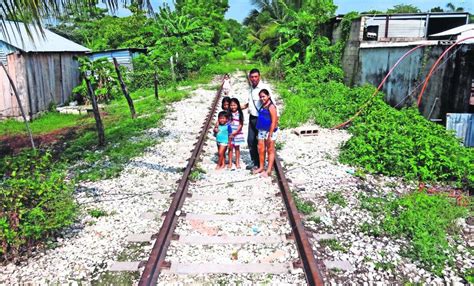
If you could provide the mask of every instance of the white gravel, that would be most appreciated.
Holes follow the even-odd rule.
[[[160,227],[161,221],[159,214],[168,209],[170,200],[155,196],[158,193],[170,194],[175,190],[176,182],[181,176],[196,136],[205,117],[205,113],[194,111],[208,109],[209,101],[215,94],[214,90],[197,89],[191,98],[173,104],[170,112],[158,127],[148,131],[148,136],[159,138],[161,142],[130,162],[117,178],[91,183],[84,183],[78,189],[76,196],[82,212],[77,223],[71,228],[63,232],[57,240],[56,248],[36,253],[29,259],[17,265],[11,264],[0,267],[0,284],[10,285],[23,283],[48,284],[60,284],[80,281],[88,285],[110,266],[127,246],[126,237],[132,234],[143,233]],[[105,210],[110,215],[93,219],[86,212],[93,209]],[[145,213],[156,214],[151,216]]]
[[[92,283],[128,248],[125,239],[128,235],[158,230],[161,224],[160,213],[168,209],[170,199],[156,194],[171,194],[176,189],[176,181],[180,178],[215,91],[197,89],[192,97],[174,104],[162,125],[149,131],[148,135],[160,138],[161,142],[128,164],[124,171],[115,179],[83,184],[75,194],[83,212],[78,223],[60,235],[55,248],[35,253],[32,257],[18,265],[0,266],[0,285],[29,283],[42,284]],[[361,231],[361,226],[374,220],[368,212],[360,208],[360,195],[404,193],[414,188],[398,179],[368,175],[364,181],[354,175],[354,168],[337,162],[340,146],[351,137],[346,131],[325,129],[315,126],[320,130],[316,136],[299,137],[290,130],[281,130],[278,140],[283,147],[278,153],[281,158],[292,188],[302,199],[312,202],[317,211],[305,218],[305,227],[316,236],[311,240],[318,261],[348,261],[352,267],[349,271],[324,269],[323,274],[327,282],[334,285],[348,283],[370,285],[400,284],[405,282],[441,285],[462,282],[459,272],[474,266],[474,258],[465,241],[459,243],[454,268],[446,266],[444,278],[438,277],[422,268],[419,263],[402,256],[401,251],[408,243],[403,240],[369,236]],[[189,190],[193,195],[225,197],[221,200],[188,200],[183,207],[183,212],[207,214],[274,214],[284,210],[282,199],[274,196],[278,188],[271,180],[252,175],[244,169],[249,160],[248,148],[243,148],[241,157],[243,169],[215,171],[216,149],[213,137],[211,133],[199,166],[205,171],[199,180],[190,185]],[[169,248],[169,261],[196,262],[210,261],[227,263],[232,260],[233,253],[238,252],[239,262],[256,262],[263,261],[290,262],[298,257],[293,243],[283,242],[276,245],[207,246],[181,245],[174,241]],[[250,220],[234,223],[214,221],[193,223],[184,219],[179,221],[176,232],[181,235],[270,235],[288,234],[291,229],[284,218],[267,220]],[[305,284],[302,272],[295,271],[284,275],[241,274],[180,276],[168,274],[159,276],[161,285],[226,284]],[[247,86],[243,72],[232,76],[232,95],[245,102],[247,97]],[[341,192],[348,205],[342,206],[328,202],[327,193]],[[323,234],[334,235],[340,250],[317,238]],[[86,212],[92,209],[104,210],[110,215],[93,219]],[[472,239],[474,228],[462,220],[458,223]],[[152,245],[139,247],[139,258],[144,260]],[[319,217],[320,221],[311,221]]]
[[[343,130],[330,130],[309,124],[305,127],[316,127],[319,131],[317,136],[300,137],[292,133],[293,130],[284,130],[282,135],[285,139],[283,148],[279,153],[287,172],[287,177],[292,181],[291,186],[302,199],[312,202],[316,209],[314,213],[306,216],[305,227],[316,236],[324,234],[330,234],[335,235],[335,239],[342,249],[338,249],[327,245],[327,241],[312,240],[317,259],[320,260],[349,262],[354,268],[348,271],[326,269],[325,275],[328,282],[336,284],[344,283],[367,284],[379,283],[383,284],[416,283],[436,284],[441,285],[461,282],[460,272],[473,267],[474,263],[474,256],[467,250],[462,251],[455,257],[456,271],[452,267],[446,266],[444,278],[439,277],[421,267],[419,262],[414,261],[400,255],[407,244],[406,240],[384,237],[375,238],[364,233],[360,227],[365,223],[373,223],[374,219],[368,211],[361,209],[360,195],[369,196],[373,195],[382,196],[401,194],[417,189],[415,185],[408,184],[399,179],[381,176],[366,175],[365,181],[354,175],[355,168],[337,162],[340,146],[350,138],[350,134]],[[344,207],[337,204],[331,204],[327,198],[327,194],[340,192],[347,203]],[[308,219],[318,217],[321,222],[315,222]],[[466,241],[462,241],[460,246],[466,249]],[[464,230],[468,228],[462,219]]]
[[[202,161],[198,165],[205,173],[201,175],[199,180],[190,185],[189,191],[194,196],[219,197],[219,200],[186,200],[182,209],[186,214],[256,215],[265,217],[286,210],[281,198],[274,195],[279,192],[278,186],[269,178],[265,179],[253,174],[244,168],[250,161],[248,150],[246,146],[241,150],[242,169],[235,169],[215,170],[216,162],[216,148],[214,138],[210,131],[207,145],[202,156]],[[269,244],[215,245],[188,245],[173,241],[168,251],[166,260],[175,263],[217,263],[221,264],[236,263],[291,263],[299,258],[294,242],[290,241]],[[241,236],[257,237],[262,236],[283,236],[292,232],[286,218],[272,218],[270,219],[248,220],[236,222],[210,221],[203,221],[197,220],[190,222],[182,218],[178,223],[176,233],[180,235]],[[160,274],[159,285],[180,284],[230,284],[235,283],[305,284],[304,277],[300,270],[293,270],[289,269],[287,274],[271,275],[266,274],[252,275],[233,274],[207,275],[173,275],[165,273]],[[233,74],[232,83],[233,87],[231,96],[237,97],[242,103],[246,102],[248,94],[248,87],[244,73]],[[243,130],[246,138],[247,128],[246,123]],[[248,124],[248,117],[245,111],[246,121]]]

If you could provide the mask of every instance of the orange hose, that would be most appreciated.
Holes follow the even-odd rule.
[[[368,105],[372,100],[378,93],[383,86],[386,81],[395,68],[401,63],[404,58],[405,58],[414,51],[422,47],[427,46],[427,44],[423,44],[415,47],[411,49],[402,56],[397,61],[392,67],[382,81],[377,88],[377,89],[371,96],[366,103],[364,103],[357,113],[348,120],[332,128],[333,129],[337,129],[341,128],[345,126],[351,122],[358,116],[362,113],[363,109],[367,107]]]
[[[420,93],[418,97],[418,101],[417,103],[418,107],[419,107],[421,103],[422,97],[430,79],[435,69],[438,65],[439,63],[445,55],[448,52],[455,46],[469,39],[474,39],[474,35],[470,37],[464,38],[451,45],[449,48],[444,51],[438,59],[433,65],[427,77]]]

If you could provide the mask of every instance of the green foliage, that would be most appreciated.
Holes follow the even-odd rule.
[[[34,135],[38,135],[48,133],[55,130],[68,127],[77,126],[80,121],[84,120],[84,116],[75,115],[69,114],[61,114],[57,112],[48,112],[43,115],[31,122],[30,121],[30,126],[31,130]],[[9,120],[0,121],[0,136],[6,135],[9,136],[15,135],[26,134],[25,125],[24,123],[13,119],[7,119]]]
[[[153,23],[153,19],[147,17],[145,12],[132,5],[127,7],[133,12],[131,16],[125,17],[119,17],[108,15],[107,10],[95,7],[90,7],[86,9],[71,10],[69,14],[59,17],[59,23],[49,28],[55,32],[90,48],[95,51],[122,48],[141,48],[152,45],[155,39],[153,36],[157,27]]]
[[[347,248],[343,246],[335,239],[323,239],[319,241],[320,245],[329,247],[332,251],[336,251],[347,252]]]
[[[75,162],[79,159],[81,160],[72,171],[78,180],[95,180],[112,177],[116,175],[123,169],[123,165],[132,158],[142,153],[144,149],[156,143],[156,139],[143,135],[143,131],[157,125],[156,124],[164,115],[164,108],[162,104],[182,99],[186,94],[184,91],[164,90],[160,92],[160,101],[155,100],[152,90],[132,92],[131,95],[134,102],[138,118],[130,119],[127,101],[122,97],[105,107],[105,111],[108,115],[103,118],[105,129],[105,135],[107,139],[107,145],[101,149],[97,149],[96,144],[96,132],[92,129],[88,129],[78,138],[68,143],[61,157],[70,162]]]
[[[88,211],[88,213],[91,217],[98,218],[110,215],[105,211],[100,209],[92,209]]]
[[[7,156],[3,158],[0,167],[0,172],[4,175],[0,182],[0,240],[1,244],[0,251],[6,258],[10,257],[15,258],[23,246],[32,247],[36,241],[46,238],[59,229],[72,224],[76,211],[76,206],[72,194],[73,190],[72,184],[65,181],[66,174],[61,166],[53,163],[51,154],[37,151],[25,151],[14,157]]]
[[[121,91],[119,87],[118,78],[114,65],[105,58],[102,58],[92,61],[85,57],[79,58],[80,68],[79,68],[82,74],[90,74],[89,78],[97,100],[99,102],[108,102],[119,97],[121,95]],[[78,101],[82,103],[87,103],[90,101],[87,86],[85,80],[82,80],[80,85],[76,86],[72,91]],[[125,67],[121,66],[122,72],[124,75],[126,72]]]
[[[342,194],[342,192],[330,192],[326,194],[326,198],[327,198],[329,203],[333,205],[339,205],[342,207],[348,206],[347,205],[347,203]]]
[[[308,220],[313,222],[317,224],[321,223],[321,218],[316,216],[311,216]]]
[[[375,262],[374,265],[376,270],[381,270],[391,272],[396,269],[396,267],[393,263],[389,262]]]
[[[319,19],[313,19],[305,6],[295,7],[289,6],[280,11],[285,12],[268,24],[259,26],[268,28],[276,22],[279,26],[275,35],[281,38],[279,44],[273,46],[266,42],[271,52],[271,75],[284,80],[278,89],[285,102],[285,108],[279,122],[282,128],[295,127],[304,122],[312,121],[323,127],[332,127],[344,122],[355,114],[363,104],[370,100],[375,88],[370,86],[350,88],[343,84],[343,72],[340,66],[340,58],[348,36],[352,19],[359,16],[355,13],[349,13],[342,22],[343,41],[332,45],[328,39],[317,34],[307,22],[321,23]],[[369,172],[429,181],[453,181],[468,188],[474,186],[474,151],[461,146],[456,138],[442,127],[426,120],[413,109],[396,110],[385,104],[380,96],[373,100],[362,115],[354,122],[350,131],[354,135],[345,145],[340,158],[343,162],[358,166]],[[265,11],[275,8],[262,3],[263,7],[259,17],[264,17]],[[329,4],[318,13],[323,15],[332,11]],[[267,55],[257,54],[263,60],[267,60]]]
[[[417,179],[425,181],[454,181],[467,185],[474,183],[474,150],[463,147],[458,140],[442,126],[426,121],[415,108],[396,110],[378,100],[365,116],[359,119],[350,130],[354,134],[353,138],[346,143],[341,154],[341,160],[362,167],[370,172],[396,176],[402,176],[409,179]]]
[[[453,200],[442,194],[429,195],[424,192],[415,192],[401,197],[391,199],[371,198],[363,198],[361,207],[370,210],[378,223],[372,226],[368,225],[362,226],[363,230],[372,227],[376,230],[375,236],[382,232],[387,235],[401,237],[409,241],[409,248],[404,250],[404,255],[419,261],[429,270],[440,276],[446,263],[450,263],[452,255],[455,250],[448,242],[447,238],[448,234],[454,234],[458,231],[455,226],[455,220],[467,214],[467,208],[456,206]]]
[[[421,11],[419,8],[411,4],[397,4],[399,5],[394,5],[394,7],[387,10],[388,15],[389,14],[408,13],[420,13]]]
[[[193,181],[196,181],[201,179],[203,174],[207,173],[206,172],[205,170],[198,166],[196,166],[193,171],[192,171],[190,175],[190,179]]]
[[[296,206],[297,210],[303,214],[308,215],[316,211],[315,207],[314,207],[313,203],[306,201],[305,201],[298,197],[297,193],[293,192],[292,191],[292,196]]]

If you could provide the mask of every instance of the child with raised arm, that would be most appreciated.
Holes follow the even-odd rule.
[[[258,142],[259,164],[259,168],[252,173],[256,174],[261,173],[261,177],[270,177],[275,157],[275,141],[277,137],[278,123],[278,117],[276,108],[271,99],[269,91],[263,88],[259,93],[259,97],[262,105],[258,112],[257,124],[256,125],[258,132]],[[268,162],[267,170],[264,170],[265,156],[267,154]]]
[[[230,125],[232,129],[232,132],[229,137],[229,159],[228,168],[232,168],[232,164],[233,150],[235,150],[235,165],[237,169],[240,169],[240,146],[244,144],[245,140],[244,135],[242,131],[244,120],[243,113],[241,109],[240,103],[237,98],[232,98],[230,102],[230,106],[231,120]]]

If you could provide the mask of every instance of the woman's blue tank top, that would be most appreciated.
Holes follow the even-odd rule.
[[[262,130],[269,131],[272,123],[269,108],[263,108],[263,107],[258,111],[258,115],[256,127],[258,130]],[[274,129],[277,130],[277,128]]]

